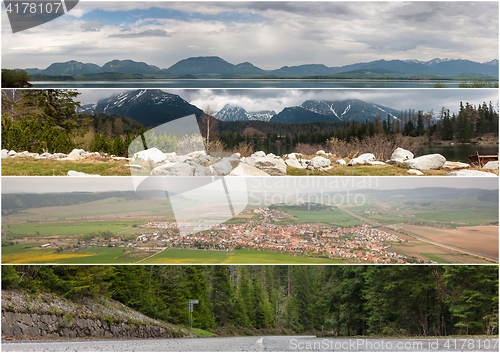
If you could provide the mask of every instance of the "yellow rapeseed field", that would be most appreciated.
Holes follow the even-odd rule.
[[[52,253],[48,254],[35,251],[25,252],[13,254],[6,255],[2,255],[2,263],[16,264],[31,263],[54,263],[59,262],[64,259],[73,258],[80,258],[87,257],[92,255],[66,254],[60,254]]]

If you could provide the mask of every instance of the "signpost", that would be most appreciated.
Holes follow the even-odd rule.
[[[190,328],[194,327],[193,326],[193,317],[192,315],[194,307],[194,304],[199,304],[199,300],[198,299],[188,300],[188,310],[189,316]]]

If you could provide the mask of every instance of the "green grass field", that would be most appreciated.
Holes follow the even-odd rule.
[[[422,253],[422,255],[428,258],[433,261],[437,262],[441,264],[449,264],[450,262],[445,260],[440,257],[435,255],[435,254]]]
[[[30,158],[7,158],[2,160],[2,165],[1,174],[4,176],[66,176],[69,170],[73,170],[90,174],[97,174],[105,176],[131,176],[130,168],[125,166],[129,161],[95,160],[70,161],[52,160],[37,160]]]
[[[139,262],[142,264],[175,264],[179,263],[202,264],[215,264],[223,262],[230,254],[229,252],[221,251],[195,250],[185,249],[166,249],[161,252],[144,261]]]
[[[255,250],[235,250],[231,256],[222,263],[231,264],[334,264],[345,263],[345,261],[332,259],[308,256],[283,253],[279,253]]]
[[[407,173],[408,169],[406,167],[386,165],[384,166],[369,166],[365,165],[359,166],[347,166],[332,164],[333,168],[325,171],[294,168],[291,167],[287,168],[287,175],[296,176],[408,176],[411,175]],[[427,171],[423,171],[424,175],[436,176],[441,175],[445,175],[450,172],[446,170],[431,170]]]
[[[142,264],[162,263],[163,264],[174,264],[182,263],[197,264],[201,263],[206,264],[216,264],[220,263],[231,264],[321,264],[344,263],[344,261],[331,259],[308,256],[253,250],[245,250],[241,249],[230,252],[218,251],[195,250],[183,249],[165,249],[164,251],[144,261],[139,262]]]
[[[15,245],[2,248],[2,263],[32,263],[37,264],[46,263],[69,264],[124,264],[129,263],[152,264],[268,264],[334,264],[345,263],[345,261],[309,256],[253,250],[236,250],[231,252],[181,249],[166,249],[144,261],[140,261],[140,258],[132,258],[124,256],[130,250],[126,248],[118,248],[96,247],[87,248],[76,251],[69,250],[57,253],[52,249],[22,249],[28,246],[42,245],[33,243],[28,245]]]
[[[114,197],[101,200],[80,204],[61,206],[32,208],[4,217],[4,220],[23,221],[28,221],[48,219],[59,219],[79,217],[93,217],[113,214],[145,212],[157,213],[157,217],[162,218],[173,217],[173,215],[170,204],[167,200],[127,200],[123,198]]]
[[[139,233],[141,232],[141,228],[132,226],[136,224],[143,224],[136,220],[130,221],[127,220],[119,221],[89,221],[67,222],[50,222],[44,223],[40,222],[34,223],[16,223],[8,224],[7,228],[14,236],[21,235],[35,236],[37,231],[41,236],[58,235],[77,235],[109,231],[121,235],[127,235]],[[5,225],[3,230],[5,232]]]
[[[320,223],[344,227],[349,227],[363,224],[360,221],[337,209],[331,210],[299,210],[291,208],[285,207],[278,207],[278,210],[283,211],[298,218],[286,218],[279,222],[279,224],[302,223]]]
[[[481,209],[462,209],[442,210],[438,209],[434,210],[400,210],[382,211],[381,215],[356,213],[368,219],[378,222],[387,224],[396,223],[401,223],[405,221],[418,222],[423,222],[429,225],[437,223],[450,224],[450,222],[454,222],[456,226],[462,226],[467,225],[471,226],[480,225],[488,225],[495,222],[498,222],[498,210],[494,209],[485,208]],[[398,215],[403,215],[406,217],[401,217]]]

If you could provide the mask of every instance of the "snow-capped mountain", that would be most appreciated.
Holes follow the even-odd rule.
[[[358,122],[373,121],[378,116],[385,120],[389,116],[394,119],[397,119],[400,112],[397,110],[379,105],[374,103],[370,103],[355,99],[351,100],[335,101],[325,101],[309,100],[297,107],[292,107],[286,108],[272,118],[271,121],[276,122],[301,123],[308,122],[324,122],[326,121],[336,122],[360,121]]]
[[[438,58],[434,58],[434,59],[424,62],[422,62],[424,65],[431,66],[431,67],[441,63],[444,62],[455,60],[453,59],[447,58],[443,59]]]
[[[226,104],[220,111],[215,114],[215,118],[221,121],[245,121],[252,120],[265,121],[269,121],[277,113],[274,111],[267,111],[267,110],[255,112],[248,112],[243,108],[236,105]]]
[[[481,63],[484,64],[488,65],[497,66],[497,68],[499,64],[499,60],[495,59],[487,62]]]
[[[141,123],[146,126],[157,126],[161,124],[175,119],[194,114],[198,117],[202,114],[202,110],[188,103],[178,95],[170,94],[158,89],[142,89],[118,94],[99,101],[94,105],[87,105],[83,107],[85,112],[96,114],[104,113],[117,115],[131,118]]]

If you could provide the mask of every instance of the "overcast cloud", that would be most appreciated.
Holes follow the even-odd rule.
[[[151,2],[131,1],[97,2],[81,1],[71,12],[53,21],[13,35],[5,11],[2,11],[2,68],[45,68],[52,63],[73,60],[101,65],[114,59],[131,59],[166,68],[183,59],[194,56],[219,56],[234,64],[248,61],[264,69],[274,69],[284,66],[317,63],[334,66],[381,59],[407,59],[430,60],[437,57],[473,60],[483,62],[498,58],[498,2],[293,2]]]
[[[399,110],[411,109],[427,111],[433,110],[436,114],[444,107],[452,112],[458,112],[460,102],[476,105],[491,102],[498,111],[498,89],[359,89],[247,89],[162,89],[166,92],[178,95],[185,100],[203,110],[210,109],[213,113],[218,111],[228,104],[238,105],[249,111],[274,110],[278,113],[285,107],[297,106],[308,100],[325,100],[332,101],[336,100],[357,99],[382,105],[391,108]],[[77,91],[82,93],[77,99],[84,104],[95,103],[100,99],[131,90],[103,89],[82,89]]]
[[[381,190],[410,189],[426,187],[472,188],[498,190],[498,177],[483,177],[479,183],[477,178],[457,177],[433,177],[429,176],[417,178],[413,177],[349,177],[345,176],[337,177],[289,177],[246,177],[248,191],[287,193],[297,191],[301,193],[327,191],[337,191],[375,189]],[[2,177],[2,194],[15,193],[80,192],[125,191],[134,191],[132,177],[121,176],[123,177],[84,177],[85,183],[82,178],[64,177]],[[202,186],[205,182],[203,177],[192,177],[194,183],[198,178]],[[186,178],[170,177],[174,184]]]

